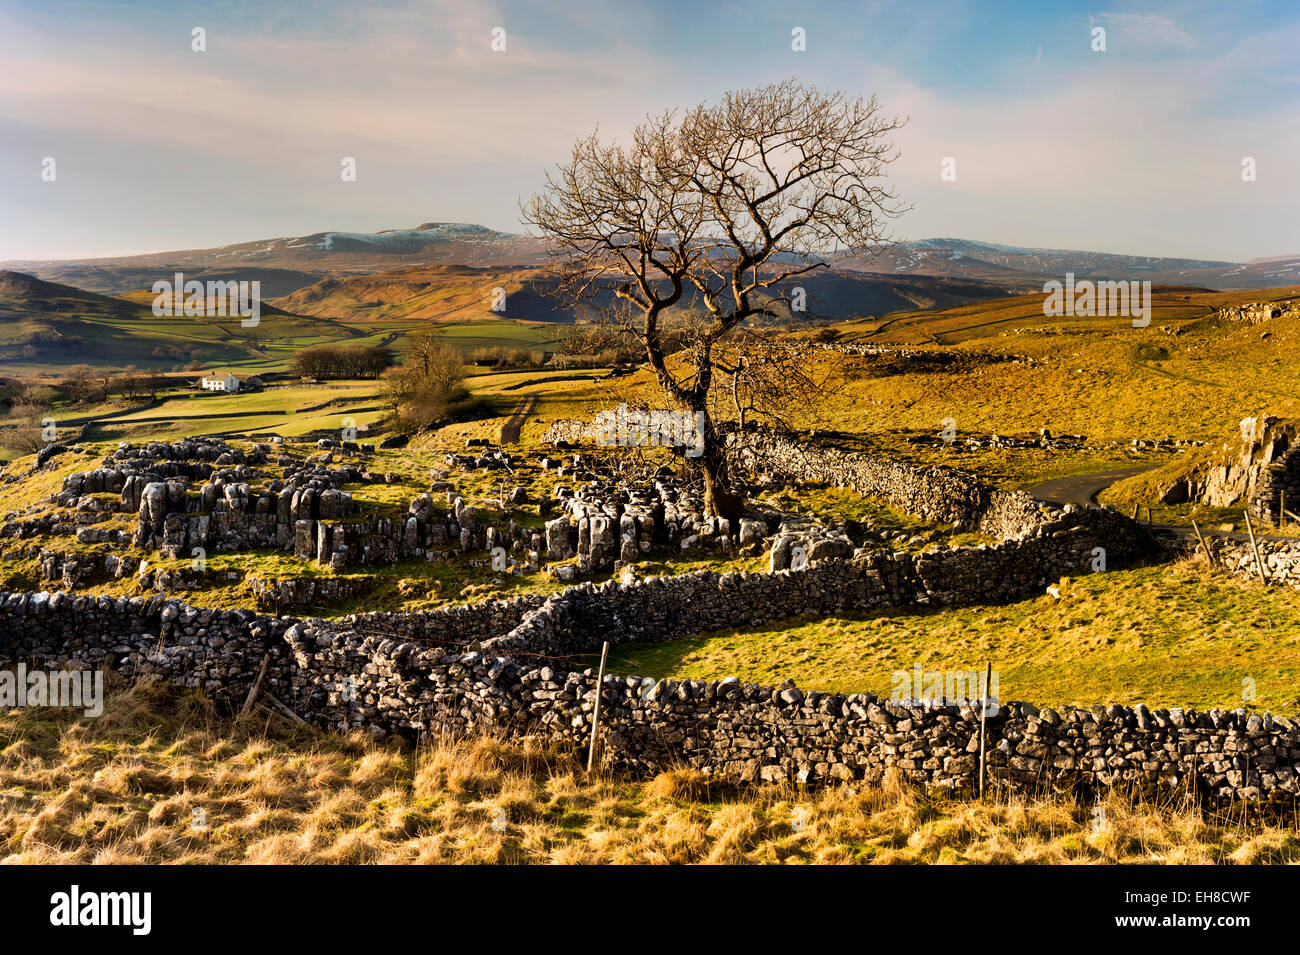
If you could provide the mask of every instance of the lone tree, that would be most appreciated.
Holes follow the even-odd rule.
[[[885,222],[905,210],[881,180],[895,154],[886,137],[903,123],[881,115],[877,101],[809,88],[791,81],[727,93],[719,103],[650,117],[633,132],[631,146],[602,143],[595,133],[576,142],[569,160],[547,175],[547,186],[524,206],[523,217],[551,241],[561,289],[575,302],[616,295],[617,319],[639,342],[669,404],[703,416],[703,453],[695,459],[703,473],[706,511],[717,516],[737,518],[743,503],[735,492],[709,399],[718,377],[745,368],[743,344],[727,366],[725,340],[743,325],[790,315],[789,279],[828,267],[835,256],[871,254],[887,241]]]
[[[433,330],[421,330],[407,336],[407,346],[400,366],[387,368],[381,376],[394,422],[402,427],[422,428],[444,420],[467,395],[463,387],[464,373],[464,357],[458,350],[448,345]]]

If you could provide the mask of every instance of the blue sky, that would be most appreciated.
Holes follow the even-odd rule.
[[[598,126],[606,136],[621,138],[648,112],[711,100],[727,89],[789,78],[878,97],[887,111],[909,117],[890,178],[914,209],[894,227],[905,238],[951,236],[1024,245],[1233,260],[1300,252],[1300,3],[1115,4],[1092,9],[1066,3],[880,2],[808,4],[749,2],[321,3],[0,2],[0,260],[80,257],[199,247],[329,230],[368,231],[458,220],[519,232],[518,206],[577,137]],[[356,157],[357,181],[340,180],[343,156]],[[957,182],[939,179],[944,156],[956,159]],[[492,28],[506,29],[506,52],[490,50]],[[1091,29],[1106,29],[1106,52],[1091,51]],[[207,52],[191,51],[192,28],[207,32]],[[1241,161],[1255,159],[1258,180],[1242,182]],[[54,157],[57,180],[41,181],[41,162]],[[791,50],[793,28],[806,30],[807,50]]]

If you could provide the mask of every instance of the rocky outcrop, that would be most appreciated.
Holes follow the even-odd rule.
[[[1194,502],[1213,507],[1245,506],[1256,520],[1273,524],[1282,523],[1282,508],[1300,514],[1300,430],[1295,423],[1267,413],[1241,420],[1239,432],[1221,446],[1194,460],[1184,473],[1164,482],[1157,490],[1161,503],[1174,504]]]
[[[1286,300],[1288,301],[1249,303],[1236,306],[1226,306],[1215,311],[1215,317],[1223,320],[1252,325],[1256,325],[1284,317],[1293,317],[1300,318],[1300,300]]]
[[[773,572],[790,568],[800,569],[812,561],[850,557],[854,550],[853,543],[841,529],[830,530],[808,521],[783,522],[777,532],[769,556],[769,569]]]

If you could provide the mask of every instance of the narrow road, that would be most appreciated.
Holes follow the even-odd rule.
[[[1153,470],[1155,466],[1147,466],[1114,469],[1071,476],[1044,482],[1027,489],[1027,493],[1040,500],[1061,505],[1072,503],[1088,507],[1096,507],[1096,495],[1112,484],[1131,476]],[[1202,527],[1202,532],[1207,538],[1216,537],[1242,541],[1250,540],[1247,532],[1214,530]],[[1192,536],[1196,532],[1189,526],[1153,523],[1149,526],[1154,530],[1185,536]],[[1256,527],[1255,532],[1256,539],[1292,539],[1288,536],[1269,533],[1268,529]]]
[[[1151,470],[1156,466],[1147,465],[1074,475],[1044,482],[1029,488],[1028,493],[1041,500],[1058,504],[1074,503],[1084,506],[1093,506],[1098,493],[1118,481]]]
[[[503,445],[518,443],[522,427],[537,402],[538,397],[536,393],[531,393],[522,397],[509,420],[501,428],[499,443]]]

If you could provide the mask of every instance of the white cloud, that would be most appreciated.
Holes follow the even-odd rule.
[[[1163,15],[1153,14],[1103,12],[1090,17],[1090,23],[1097,22],[1114,29],[1123,37],[1141,45],[1191,49],[1196,45],[1191,35]]]

